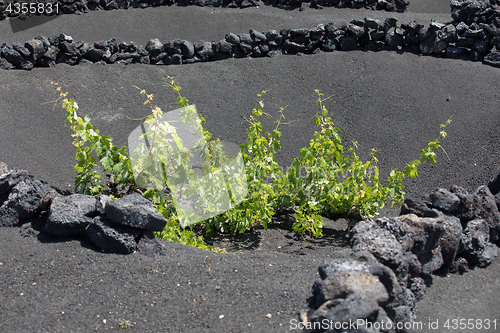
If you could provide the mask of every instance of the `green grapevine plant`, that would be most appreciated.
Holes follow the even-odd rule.
[[[281,125],[285,124],[284,108],[279,109],[279,117],[274,123],[274,129],[270,132],[264,132],[260,117],[271,117],[264,109],[263,97],[267,90],[257,95],[259,101],[248,119],[247,141],[240,145],[245,167],[248,193],[244,200],[230,209],[187,228],[182,227],[173,204],[171,192],[166,195],[156,188],[143,189],[136,183],[131,162],[126,147],[119,148],[113,145],[111,137],[102,135],[94,129],[88,117],[81,118],[77,116],[78,105],[73,99],[69,99],[58,84],[53,82],[63,101],[62,106],[67,112],[66,123],[72,128],[77,163],[74,168],[76,172],[75,192],[93,195],[102,193],[105,187],[102,183],[100,173],[112,174],[113,185],[141,193],[154,204],[156,209],[166,217],[168,222],[164,231],[157,233],[157,237],[203,248],[210,249],[196,232],[204,232],[210,235],[217,232],[230,233],[244,233],[259,225],[267,228],[279,208],[293,207],[294,214],[293,231],[304,237],[322,237],[323,216],[355,213],[363,217],[373,217],[389,201],[393,204],[402,204],[405,194],[402,182],[407,177],[418,177],[418,167],[423,163],[436,163],[436,150],[442,149],[441,142],[447,135],[445,130],[451,119],[441,126],[439,137],[422,150],[419,158],[407,164],[402,172],[394,168],[390,173],[385,187],[380,181],[374,148],[370,160],[363,162],[356,153],[356,142],[345,153],[339,128],[335,126],[324,103],[328,99],[319,90],[315,91],[318,96],[316,103],[320,109],[314,118],[317,129],[307,147],[302,148],[286,172],[282,172],[274,156],[281,148]],[[153,122],[164,112],[152,103],[153,96],[137,87],[153,112],[145,119],[152,131],[148,135],[153,138],[160,130],[172,130],[173,126]],[[221,140],[212,140],[212,134],[203,128],[203,138],[209,143],[206,152],[212,159],[212,171],[221,155],[217,150]],[[168,77],[164,84],[176,92],[178,106],[187,110],[190,106],[186,97],[181,95],[180,90],[173,77]],[[158,156],[162,163],[168,163],[172,150],[168,149],[162,152],[150,149],[148,159],[139,160],[142,164],[152,163],[151,153]],[[190,157],[181,154],[182,158],[177,161],[178,165],[187,166]],[[199,124],[206,121],[199,115]]]

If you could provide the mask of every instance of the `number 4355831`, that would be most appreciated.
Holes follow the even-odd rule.
[[[491,329],[496,331],[497,327],[497,319],[492,320],[488,319],[448,319],[444,324],[444,328],[448,329],[459,330],[466,330],[464,329],[473,330],[480,330],[482,329],[487,330]]]
[[[59,14],[59,3],[52,4],[52,3],[19,2],[11,3],[9,2],[5,11],[10,14],[52,14]]]

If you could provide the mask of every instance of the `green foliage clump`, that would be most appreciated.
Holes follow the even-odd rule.
[[[77,116],[78,104],[72,99],[67,99],[67,93],[62,92],[61,88],[56,82],[51,82],[60,93],[60,98],[63,98],[62,107],[67,110],[66,123],[70,126],[73,131],[72,137],[74,138],[73,143],[75,147],[75,157],[78,162],[73,169],[77,172],[75,183],[75,192],[88,194],[91,195],[100,194],[104,187],[101,181],[101,175],[96,171],[97,165],[96,159],[93,155],[94,152],[104,173],[112,173],[115,184],[123,184],[128,183],[133,177],[132,171],[125,146],[120,149],[113,145],[111,136],[99,135],[99,130],[94,130],[93,126],[89,117],[82,118]]]
[[[374,149],[371,154],[372,159],[363,163],[355,152],[356,144],[348,150],[349,154],[345,156],[339,128],[335,126],[323,103],[322,94],[316,90],[320,112],[316,114],[315,124],[318,128],[308,146],[301,149],[299,157],[295,158],[290,168],[283,175],[274,157],[276,152],[280,150],[281,124],[284,117],[282,108],[279,112],[281,117],[274,123],[277,127],[271,132],[263,133],[262,125],[258,118],[263,115],[270,116],[263,111],[264,104],[261,98],[266,91],[257,95],[260,99],[249,120],[250,125],[247,131],[248,141],[241,145],[246,168],[249,190],[247,199],[231,210],[206,221],[207,231],[211,232],[215,230],[234,233],[238,232],[242,233],[259,224],[265,228],[272,219],[275,208],[297,206],[294,214],[295,220],[292,227],[295,232],[305,236],[321,237],[323,224],[322,216],[356,213],[364,217],[372,217],[378,214],[379,209],[383,208],[388,199],[393,204],[402,204],[404,196],[402,181],[407,177],[417,177],[417,167],[422,163],[436,163],[435,150],[441,148],[440,141],[446,137],[445,127],[451,122],[451,118],[443,125],[438,139],[429,143],[427,148],[423,149],[419,158],[406,166],[404,172],[394,169],[390,173],[387,187],[381,184]],[[301,171],[305,172],[306,177],[300,177]]]
[[[73,144],[75,148],[75,157],[78,162],[73,169],[78,173],[75,180],[75,192],[90,195],[101,194],[105,186],[102,181],[101,173],[111,173],[113,181],[112,187],[120,186],[127,187],[129,192],[134,191],[141,193],[154,204],[155,208],[167,219],[168,223],[163,231],[156,233],[157,237],[204,249],[224,252],[220,249],[213,249],[205,244],[204,239],[191,230],[181,228],[176,217],[172,212],[172,206],[170,198],[163,198],[159,190],[146,190],[143,194],[135,182],[130,159],[125,146],[119,149],[113,145],[111,137],[100,135],[99,130],[94,130],[90,117],[81,118],[77,115],[78,105],[73,98],[67,99],[68,92],[63,92],[58,83],[52,82],[62,99],[62,108],[67,111],[66,122],[72,130]],[[152,99],[153,95],[148,95],[146,103]],[[151,108],[154,116],[157,109]]]
[[[339,128],[335,126],[324,103],[328,98],[323,99],[321,92],[316,90],[318,97],[316,103],[320,109],[315,118],[316,131],[308,146],[300,149],[300,156],[296,157],[284,174],[275,160],[275,155],[281,148],[281,130],[285,117],[282,108],[271,132],[264,132],[260,117],[272,117],[264,111],[263,92],[258,95],[259,101],[248,120],[247,141],[240,145],[246,173],[248,194],[244,200],[225,212],[207,219],[192,227],[197,230],[203,229],[209,235],[217,232],[230,233],[243,233],[259,225],[266,228],[275,215],[276,208],[285,207],[294,207],[294,222],[291,228],[303,237],[322,237],[323,216],[356,213],[364,217],[373,217],[389,201],[393,204],[402,204],[405,194],[402,182],[407,177],[416,177],[419,166],[423,163],[436,163],[436,150],[442,149],[441,142],[447,135],[445,130],[451,119],[442,125],[439,137],[422,150],[419,158],[407,164],[403,171],[393,169],[390,173],[385,187],[381,182],[374,149],[370,160],[363,162],[356,153],[356,143],[345,153]],[[90,194],[101,193],[104,187],[99,181],[101,177],[96,170],[98,162],[104,172],[112,173],[116,183],[140,192],[133,175],[131,163],[125,147],[119,149],[113,145],[110,137],[100,135],[98,130],[94,130],[88,117],[81,119],[76,115],[77,105],[73,99],[68,100],[58,85],[54,83],[63,99],[63,107],[69,112],[66,120],[72,129],[78,163],[75,167],[77,174],[74,191]],[[188,228],[182,228],[172,202],[171,194],[165,196],[157,189],[150,188],[141,193],[154,204],[157,210],[167,218],[168,223],[164,231],[157,233],[157,237],[203,248],[210,249],[204,242],[203,238]],[[164,84],[177,92],[177,104],[182,108],[189,107],[188,99],[180,94],[181,87],[176,84],[172,76]],[[148,104],[153,112],[146,121],[152,121],[164,112],[152,104],[153,96],[141,89],[141,94],[147,96],[144,104]],[[215,149],[220,143],[219,139],[211,141],[209,153],[212,159],[218,159]],[[203,129],[203,136],[208,143],[211,139],[212,134]],[[162,152],[167,155],[160,162],[167,163],[169,152]],[[182,158],[181,164],[187,164],[188,159]],[[200,116],[200,124],[206,121]],[[94,151],[97,158],[91,156]]]

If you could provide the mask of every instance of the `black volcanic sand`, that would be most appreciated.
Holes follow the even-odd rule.
[[[282,150],[276,158],[283,167],[290,163],[314,133],[313,116],[316,112],[314,89],[321,89],[326,96],[336,94],[326,104],[344,136],[345,149],[357,140],[360,156],[365,159],[372,148],[377,148],[381,174],[385,179],[392,167],[404,168],[405,163],[418,157],[420,150],[437,137],[440,125],[453,115],[444,146],[450,159],[439,153],[438,164],[421,166],[418,179],[406,180],[407,197],[419,198],[435,188],[458,185],[474,190],[499,172],[500,70],[474,62],[427,57],[408,53],[352,51],[257,59],[240,59],[180,66],[123,65],[38,68],[31,71],[0,71],[0,161],[19,167],[63,190],[72,190],[74,155],[69,129],[64,125],[65,110],[46,103],[59,97],[45,80],[56,80],[78,101],[80,116],[88,115],[102,134],[111,135],[119,146],[125,145],[130,132],[141,123],[135,119],[147,116],[148,111],[134,84],[154,94],[156,103],[166,111],[174,109],[175,94],[162,84],[167,75],[174,75],[184,94],[207,120],[205,127],[223,140],[242,144],[247,126],[243,121],[257,102],[256,93],[270,88],[264,99],[267,111],[276,116],[280,106],[288,106],[284,113],[293,126],[283,126]],[[88,332],[117,331],[121,319],[130,320],[132,332],[289,332],[298,311],[307,310],[307,301],[320,264],[350,253],[344,237],[345,221],[327,221],[324,239],[303,242],[279,224],[238,238],[216,237],[210,243],[241,254],[217,254],[166,242],[168,256],[152,259],[136,254],[126,256],[101,253],[87,241],[78,239],[22,238],[18,229],[0,229],[0,332]],[[383,18],[395,15],[400,21],[414,19],[427,24],[433,19],[443,23],[451,21],[448,1],[413,1],[405,14],[329,8],[322,10],[286,11],[264,6],[242,10],[217,8],[175,7],[65,15],[45,24],[13,34],[8,21],[0,21],[0,42],[23,42],[40,35],[48,36],[65,33],[77,40],[92,42],[116,37],[118,41],[133,41],[145,45],[149,39],[219,40],[228,32],[247,33],[249,29],[311,28],[318,24],[366,17]],[[496,319],[499,327],[500,264],[498,260],[489,267],[447,277],[434,276],[426,298],[418,306],[422,328],[411,332],[495,332],[491,329],[447,330],[443,325],[447,319]],[[440,324],[438,331],[428,327],[429,320]],[[265,120],[265,128],[270,129],[272,121]],[[384,212],[394,215],[397,209]]]

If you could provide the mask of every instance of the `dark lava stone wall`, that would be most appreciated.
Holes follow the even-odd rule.
[[[492,66],[500,67],[500,0],[479,1],[475,0],[452,0],[451,5],[452,22],[446,24],[435,22],[426,25],[413,21],[399,23],[396,17],[388,18],[384,21],[367,18],[353,20],[348,24],[325,23],[312,28],[271,30],[262,32],[251,29],[248,34],[239,34],[227,33],[224,38],[218,41],[204,41],[195,43],[185,40],[162,41],[156,38],[148,41],[145,46],[131,42],[127,43],[118,41],[114,38],[89,44],[84,41],[76,41],[70,36],[64,34],[49,37],[39,36],[24,43],[0,44],[0,68],[30,70],[35,67],[52,67],[59,63],[74,65],[82,65],[96,63],[100,65],[119,63],[132,64],[137,63],[175,65],[222,60],[230,58],[259,57],[272,57],[284,54],[311,54],[319,52],[348,51],[359,49],[372,51],[389,50],[410,52],[441,57],[467,59],[474,61],[481,61]],[[326,0],[314,0],[315,4]],[[120,1],[120,6],[126,3]]]

